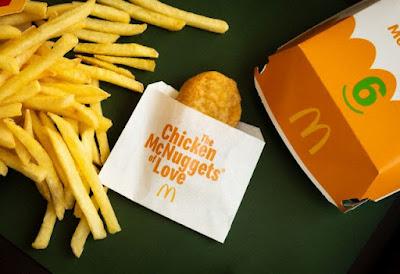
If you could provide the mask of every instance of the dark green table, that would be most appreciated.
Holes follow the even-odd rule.
[[[370,203],[348,214],[343,214],[327,202],[300,169],[284,145],[267,116],[254,88],[252,75],[254,67],[265,63],[268,57],[277,47],[296,35],[348,6],[348,2],[341,0],[282,0],[198,1],[194,0],[178,1],[167,1],[177,6],[213,16],[228,19],[231,29],[225,36],[217,35],[190,28],[177,33],[171,33],[151,27],[143,36],[122,39],[126,42],[134,41],[155,47],[161,52],[156,73],[137,73],[137,78],[147,84],[161,79],[178,88],[189,76],[207,70],[219,70],[236,79],[239,85],[243,99],[243,121],[261,127],[267,144],[232,227],[231,231],[224,245],[213,241],[150,211],[114,193],[109,194],[123,228],[122,232],[103,241],[88,240],[83,256],[78,260],[73,257],[69,245],[77,221],[69,213],[63,222],[57,224],[49,249],[42,251],[36,251],[29,247],[39,227],[45,207],[33,184],[21,175],[11,172],[8,177],[0,179],[0,233],[54,273],[308,273],[345,273],[393,200],[389,198],[377,204]],[[141,96],[110,85],[102,85],[107,90],[112,91],[112,97],[104,104],[105,113],[114,120],[114,126],[110,132],[110,141],[114,144]]]

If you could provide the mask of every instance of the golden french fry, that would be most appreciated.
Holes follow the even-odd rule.
[[[47,128],[47,133],[55,151],[61,166],[65,172],[67,178],[72,191],[79,206],[84,214],[93,235],[94,239],[102,239],[106,237],[106,232],[103,225],[102,221],[88,195],[85,190],[74,161],[69,151],[67,146],[64,142],[61,136],[56,132]]]
[[[53,18],[58,16],[65,12],[74,8],[73,4],[71,3],[62,3],[64,4],[60,4],[49,6],[47,9],[47,18]]]
[[[136,57],[143,57],[158,58],[159,54],[155,49],[138,44],[134,43],[118,44],[103,44],[83,43],[79,43],[74,49],[75,53],[76,52],[107,55],[117,56]]]
[[[2,69],[13,74],[15,74],[19,73],[19,67],[17,62],[15,58],[7,56],[1,55],[0,56],[0,69]]]
[[[40,92],[41,94],[53,97],[65,97],[69,95],[68,93],[61,90],[57,88],[49,87],[44,84],[42,85],[41,86],[41,90]],[[73,100],[71,103],[72,104]]]
[[[120,231],[121,229],[119,225],[113,209],[109,200],[103,188],[96,171],[93,166],[91,162],[85,156],[85,150],[70,124],[58,116],[53,114],[49,114],[50,118],[54,121],[61,133],[61,134],[75,161],[84,178],[89,184],[95,198],[98,203],[103,217],[107,226],[109,232],[113,234]],[[80,207],[83,212],[83,208],[80,205]]]
[[[18,55],[35,45],[36,45],[45,41],[52,37],[54,34],[58,33],[79,22],[85,18],[89,15],[94,5],[95,0],[88,0],[86,3],[76,8],[70,10],[52,20],[45,23],[27,34],[23,33],[19,39],[18,43],[14,44],[7,45],[6,47],[0,49],[0,55],[7,55],[13,57]],[[58,58],[52,56],[53,62]]]
[[[70,95],[63,97],[58,96],[42,95],[39,95],[35,96],[28,99],[23,102],[23,106],[30,109],[49,112],[58,112],[73,106],[75,102],[74,95]]]
[[[11,104],[0,106],[0,119],[4,118],[20,116],[22,115],[22,110],[21,112],[22,104],[20,103],[14,103],[12,104]]]
[[[32,122],[31,112],[28,108],[26,111],[25,109],[24,121],[24,125],[23,127],[33,138],[34,136]]]
[[[171,17],[155,12],[148,10],[136,5],[134,5],[122,0],[99,0],[96,2],[103,4],[122,10],[126,12],[134,19],[172,31],[178,31],[182,29],[185,25],[185,21]]]
[[[111,63],[115,64],[119,64],[131,67],[138,69],[154,72],[156,65],[155,61],[154,60],[138,58],[124,57],[109,56],[103,55],[94,55],[95,58]]]
[[[66,117],[65,119],[64,117],[65,121],[67,121],[69,123],[74,130],[77,135],[79,134],[79,125],[78,121],[75,120],[71,118]]]
[[[24,9],[23,11],[30,14],[40,17],[42,19],[46,18],[47,16],[47,3],[43,2],[32,1],[28,1],[25,5]]]
[[[97,67],[90,66],[82,64],[79,64],[78,67],[85,72],[90,75],[93,79],[97,79],[99,80],[108,82],[131,90],[139,92],[143,92],[144,89],[143,84],[135,80],[119,74],[113,71]]]
[[[36,61],[26,66],[20,73],[9,79],[0,88],[0,102],[5,98],[15,93],[30,82],[36,80],[38,76],[57,61],[58,57],[62,57],[66,53],[73,47],[78,43],[78,39],[74,36],[70,34],[66,34],[61,37],[54,45],[51,51],[47,54],[43,56]]]
[[[29,49],[22,54],[21,54],[16,57],[15,58],[18,64],[19,69],[29,60],[36,50],[40,45],[37,45]],[[0,86],[2,86],[6,80],[10,78],[13,75],[10,73],[5,71],[1,71],[3,72],[0,72]]]
[[[86,29],[80,29],[73,32],[80,40],[90,41],[91,42],[107,44],[116,42],[120,36],[116,34],[108,33],[102,31],[98,31]]]
[[[57,215],[56,214],[53,206],[52,203],[48,202],[46,212],[41,226],[37,236],[32,244],[32,247],[36,249],[43,249],[47,248],[57,219]]]
[[[8,172],[8,168],[6,164],[2,161],[0,159],[0,175],[4,177],[6,176]]]
[[[106,132],[111,128],[113,124],[111,120],[107,118],[103,117],[99,117],[99,126],[95,129]]]
[[[41,88],[41,87],[38,81],[33,81],[28,84],[28,85],[24,87],[14,94],[4,99],[2,103],[6,104],[21,103],[33,97],[39,93]]]
[[[104,164],[110,153],[110,151],[108,139],[106,132],[101,130],[96,130],[96,136],[100,154],[100,160],[102,165]],[[97,104],[92,104],[91,107],[98,116],[103,116],[101,104],[99,103],[95,103]]]
[[[93,162],[93,155],[92,148],[93,148],[92,144],[92,140],[94,140],[94,133],[95,133],[94,129],[88,128],[85,124],[80,126],[81,131],[80,136],[81,134],[81,141],[84,148],[86,152],[85,154],[88,159]]]
[[[89,108],[84,105],[78,103],[74,103],[72,107],[61,111],[61,115],[80,121],[86,124],[91,127],[96,128],[100,127],[99,126],[99,119],[93,111]]]
[[[209,31],[217,33],[225,33],[229,29],[229,25],[225,21],[218,19],[211,18],[182,10],[168,5],[161,2],[157,0],[129,0],[129,1],[142,7],[165,15],[185,21],[187,25]]]
[[[43,19],[46,17],[43,17],[33,14],[25,12],[20,12],[22,13],[17,13],[9,15],[1,16],[0,19],[0,25],[9,25],[16,26],[20,25],[34,21]]]
[[[116,66],[111,63],[107,62],[91,57],[87,56],[77,55],[75,55],[79,58],[84,62],[88,64],[96,66],[110,70],[130,78],[135,79],[135,77],[130,71],[123,68],[119,67]]]
[[[3,121],[0,120],[0,146],[5,147],[3,148],[14,149],[15,147],[15,140],[12,133],[3,122]]]
[[[80,84],[86,84],[91,82],[91,79],[89,75],[80,69],[77,68],[63,69],[59,67],[54,67],[50,69],[56,74],[53,78],[73,83]]]
[[[51,37],[51,39],[62,36],[62,35],[66,33],[70,33],[75,34],[73,33],[79,30],[84,28],[85,24],[84,20],[71,26],[66,29],[59,32],[58,32]]]
[[[30,163],[28,165],[24,165],[22,164],[17,156],[5,149],[1,148],[0,149],[0,160],[6,164],[9,167],[21,173],[35,182],[43,182],[47,175],[47,171],[43,167]]]
[[[87,158],[92,162],[97,165],[101,165],[100,156],[96,143],[95,138],[95,129],[91,128],[86,125],[81,125],[80,131],[81,133],[81,138],[83,146],[85,149],[87,153]]]
[[[5,119],[4,122],[16,138],[22,143],[39,165],[45,168],[48,173],[46,179],[51,195],[52,199],[58,219],[61,220],[63,219],[65,209],[64,204],[64,197],[63,188],[56,173],[50,157],[38,141],[22,128],[16,124],[12,119]]]
[[[0,33],[0,40],[11,39],[17,38],[21,36],[21,31],[17,28],[13,26],[9,25],[0,25],[1,32]]]
[[[99,88],[91,85],[80,85],[68,83],[56,82],[54,83],[44,83],[42,86],[43,90],[52,89],[56,89],[61,91],[67,94],[71,94],[75,95],[75,100],[82,104],[89,104],[97,102],[104,100],[110,96],[110,94]]]
[[[90,233],[90,229],[85,218],[81,218],[80,222],[76,228],[71,240],[71,245],[70,243],[73,252],[76,257],[79,258],[83,252],[85,243]],[[97,211],[99,207],[93,195],[92,195],[91,199]],[[108,189],[104,186],[104,190],[107,194]]]
[[[33,110],[31,115],[32,119],[32,123],[34,132],[39,142],[44,148],[49,155],[54,165],[56,171],[64,187],[64,195],[65,209],[69,209],[73,208],[73,205],[75,200],[70,188],[64,172],[59,163],[55,153],[45,131],[45,129],[38,117]],[[45,113],[41,112],[42,119],[45,125],[54,130],[57,130],[51,120]]]
[[[29,164],[31,157],[31,156],[22,143],[17,139],[15,141],[15,151],[22,164],[25,165]]]
[[[130,15],[127,13],[118,9],[111,7],[103,5],[97,4],[96,3],[90,15],[96,17],[110,21],[117,22],[125,23],[129,23],[130,21]],[[73,6],[80,5],[83,3],[79,2],[73,1]]]
[[[123,36],[128,36],[140,34],[144,32],[147,28],[147,24],[130,24],[126,23],[114,22],[98,19],[90,18],[86,18],[85,21],[85,28],[88,29],[96,31],[109,33],[116,34]]]

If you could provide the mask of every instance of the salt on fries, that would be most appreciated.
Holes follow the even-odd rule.
[[[71,247],[75,257],[80,257],[89,234],[95,239],[104,239],[107,235],[105,225],[110,234],[119,232],[121,228],[107,195],[107,189],[102,186],[98,176],[98,168],[104,164],[110,153],[107,132],[113,121],[103,116],[101,102],[111,95],[99,87],[99,81],[105,81],[138,92],[144,92],[143,84],[137,81],[131,71],[116,65],[154,72],[159,54],[156,49],[135,43],[116,43],[120,36],[140,35],[147,30],[148,24],[172,31],[179,31],[187,25],[218,33],[225,33],[230,28],[225,21],[194,14],[167,5],[155,0],[96,0],[82,1],[48,6],[46,2],[28,1],[21,13],[0,17],[0,176],[6,176],[10,167],[34,181],[40,195],[47,201],[47,208],[39,231],[32,245],[36,249],[43,249],[48,246],[57,220],[62,220],[65,210],[74,209],[74,214],[80,221],[71,240]],[[63,56],[72,50],[77,54],[74,60]],[[140,22],[131,23],[131,18]],[[58,40],[51,43],[50,39]]]

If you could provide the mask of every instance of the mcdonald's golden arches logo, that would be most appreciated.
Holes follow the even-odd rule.
[[[170,202],[174,202],[176,194],[176,190],[175,187],[172,187],[167,184],[163,184],[160,188],[157,193],[157,197],[159,197],[163,190],[165,190],[164,195],[164,199],[167,199],[170,193],[172,193],[171,197],[170,198]]]
[[[300,119],[308,115],[314,114],[314,118],[312,122],[301,132],[300,137],[305,138],[314,133],[320,130],[324,130],[326,132],[325,133],[318,143],[316,143],[313,147],[309,149],[309,154],[314,155],[325,145],[328,140],[330,136],[331,130],[329,126],[328,125],[319,123],[320,121],[321,113],[319,109],[317,108],[308,108],[298,112],[289,118],[290,123],[292,124],[299,120]]]

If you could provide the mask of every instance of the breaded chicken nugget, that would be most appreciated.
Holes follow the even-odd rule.
[[[235,128],[240,120],[241,112],[241,98],[235,81],[216,71],[210,71],[201,73],[191,78],[185,82],[181,88],[177,99],[184,104],[225,123]]]

